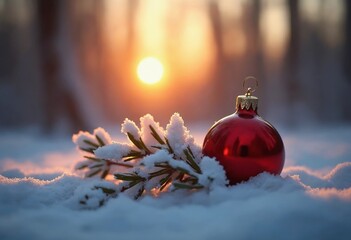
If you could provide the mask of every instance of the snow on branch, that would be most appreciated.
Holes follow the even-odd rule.
[[[228,183],[223,168],[214,158],[210,158],[202,155],[200,146],[196,145],[193,137],[185,126],[182,118],[178,113],[174,113],[165,129],[161,127],[159,123],[155,121],[152,115],[148,114],[140,118],[140,128],[132,121],[128,119],[124,121],[121,128],[121,132],[127,136],[129,142],[125,143],[116,142],[112,142],[109,134],[101,128],[96,129],[93,134],[81,131],[77,134],[73,135],[73,141],[82,152],[83,150],[85,160],[79,163],[75,168],[79,170],[85,170],[85,177],[91,177],[98,176],[103,179],[113,176],[117,185],[118,192],[125,192],[137,199],[145,194],[153,194],[168,191],[205,189],[210,190],[217,185],[223,186]],[[112,192],[115,194],[115,188]]]

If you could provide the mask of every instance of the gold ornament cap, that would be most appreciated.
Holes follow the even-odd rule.
[[[255,111],[257,110],[258,104],[258,98],[254,96],[252,96],[252,93],[257,89],[249,87],[248,87],[246,92],[245,95],[241,95],[237,96],[236,101],[236,107],[237,111],[239,109],[245,110],[244,109],[248,110],[251,108]],[[243,82],[243,86],[245,90],[245,88],[246,82],[250,79],[251,79],[255,80],[256,86],[257,88],[258,86],[258,82],[256,78],[252,77],[247,77]]]

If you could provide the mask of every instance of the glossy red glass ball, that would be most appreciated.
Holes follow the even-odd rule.
[[[224,168],[230,185],[236,184],[246,180],[263,172],[267,172],[273,174],[280,174],[284,165],[285,157],[284,144],[277,130],[269,123],[260,117],[257,113],[257,109],[253,110],[251,106],[248,110],[239,107],[235,113],[220,120],[213,125],[205,137],[203,145],[203,154],[217,159]]]

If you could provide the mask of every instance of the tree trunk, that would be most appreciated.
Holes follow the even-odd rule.
[[[348,82],[351,84],[351,45],[350,47],[351,39],[351,1],[347,0],[345,0],[345,25],[344,23],[345,29],[345,35],[344,46],[345,48],[344,55],[345,53],[344,58],[345,70]]]
[[[61,77],[62,64],[56,47],[56,43],[59,33],[59,19],[62,1],[52,0],[37,0],[38,20],[38,28],[39,34],[38,40],[40,48],[40,53],[43,87],[44,115],[44,129],[46,133],[52,132],[59,120],[65,119],[70,125],[73,131],[76,131],[87,126],[82,118],[73,92],[68,88],[67,84],[63,84]]]
[[[288,0],[289,14],[290,34],[290,38],[288,42],[286,58],[286,92],[287,100],[286,104],[290,106],[294,109],[294,104],[299,96],[298,95],[299,91],[298,76],[298,70],[299,48],[299,0]],[[294,114],[291,114],[287,120],[289,125],[293,125],[294,120],[293,118]]]

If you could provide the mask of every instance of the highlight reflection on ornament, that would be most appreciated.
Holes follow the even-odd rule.
[[[213,125],[205,137],[203,145],[203,154],[211,157],[215,157],[220,163],[223,166],[230,184],[231,185],[244,181],[263,172],[267,172],[273,174],[280,174],[284,165],[285,154],[283,142],[277,130],[269,123],[260,117],[257,112],[258,104],[258,98],[251,95],[256,89],[248,88],[245,95],[238,95],[236,102],[236,112],[220,120]],[[246,78],[243,84],[244,87],[249,78]],[[258,83],[256,79],[256,87]]]

